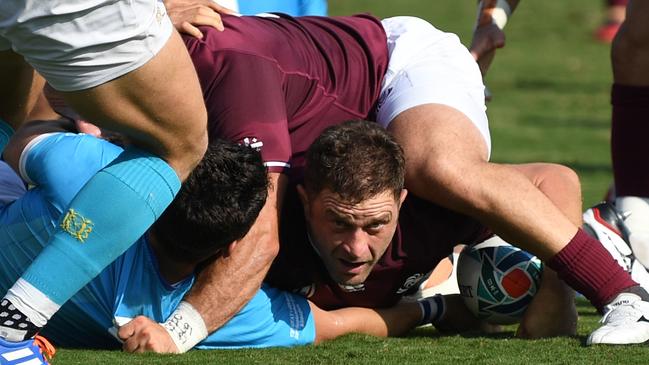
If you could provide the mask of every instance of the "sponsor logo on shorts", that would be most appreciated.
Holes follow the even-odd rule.
[[[77,212],[73,209],[69,209],[69,210],[65,215],[60,226],[63,230],[69,234],[78,241],[82,243],[88,238],[93,229],[94,225],[92,221],[82,216]]]

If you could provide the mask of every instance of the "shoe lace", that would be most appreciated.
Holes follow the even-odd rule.
[[[47,360],[51,360],[54,356],[56,352],[56,350],[54,346],[45,338],[39,335],[38,335],[34,337],[34,341],[37,345],[38,346],[40,351],[44,356]]]

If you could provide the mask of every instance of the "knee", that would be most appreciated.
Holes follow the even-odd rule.
[[[552,165],[555,166],[557,176],[564,185],[571,188],[571,189],[580,193],[580,188],[581,186],[579,177],[577,173],[572,169],[566,166],[562,165]]]
[[[561,190],[570,196],[581,197],[581,186],[578,174],[571,168],[563,165],[555,164],[544,164],[543,168],[545,171],[542,175],[543,184],[550,184],[554,187],[561,187]]]
[[[208,133],[204,122],[202,124],[200,119],[195,118],[193,121],[185,121],[186,128],[180,133],[173,133],[167,137],[164,149],[167,151],[167,161],[176,171],[183,181],[200,162],[206,152],[208,145]]]

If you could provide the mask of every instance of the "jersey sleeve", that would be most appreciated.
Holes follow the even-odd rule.
[[[208,128],[210,140],[219,138],[247,145],[260,151],[265,164],[270,172],[284,172],[289,168],[292,151],[288,127],[284,91],[282,87],[282,74],[275,62],[260,56],[222,48],[214,52],[210,47],[210,37],[220,36],[206,30],[205,41],[185,39],[196,68],[203,90],[208,116]]]
[[[307,300],[302,296],[279,290],[264,284],[253,298],[243,309],[221,328],[211,334],[196,347],[201,349],[287,347],[312,344],[315,340],[316,332],[315,319]]]
[[[41,189],[46,199],[60,209],[64,209],[87,181],[122,152],[121,148],[106,141],[84,134],[59,133],[41,135],[30,142],[22,152],[19,163],[20,174],[25,181]]]

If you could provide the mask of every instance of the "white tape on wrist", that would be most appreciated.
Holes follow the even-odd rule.
[[[191,349],[200,342],[207,337],[208,333],[205,323],[199,312],[188,302],[182,301],[177,308],[171,315],[166,322],[161,324],[169,334],[176,345],[180,353],[184,353]]]
[[[497,0],[497,4],[492,11],[492,22],[502,30],[505,26],[509,17],[511,16],[511,8],[509,4],[506,0]]]

